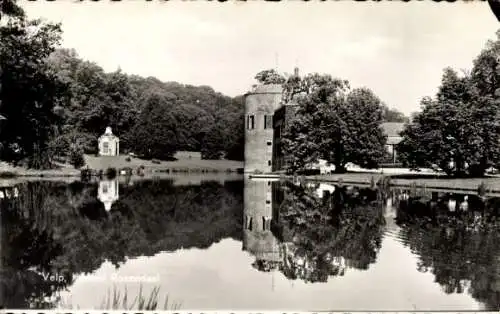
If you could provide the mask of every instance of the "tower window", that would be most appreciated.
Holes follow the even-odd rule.
[[[271,166],[272,164],[271,160],[268,160],[268,166]]]
[[[246,229],[252,231],[252,226],[253,228],[252,224],[253,223],[252,221],[252,217],[247,216],[246,219],[245,223],[246,225]]]
[[[267,143],[268,146],[271,146],[272,144],[271,140],[270,142],[269,140]]]
[[[254,129],[255,127],[255,116],[253,115],[249,115],[247,118],[247,129]]]
[[[271,228],[271,218],[269,217],[262,217],[263,227],[263,229],[264,231],[272,229]]]
[[[273,127],[273,116],[271,115],[265,115],[264,118],[264,129],[272,129]]]

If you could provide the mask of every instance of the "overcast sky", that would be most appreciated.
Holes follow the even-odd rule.
[[[269,3],[262,1],[236,3],[164,1],[124,0],[120,2],[105,0],[99,2],[51,1],[20,2],[31,18],[42,17],[55,22],[63,22],[63,47],[74,48],[82,58],[96,62],[108,72],[120,67],[123,71],[144,76],[154,76],[164,81],[176,81],[187,84],[208,85],[229,96],[244,94],[254,82],[254,76],[259,70],[277,67],[280,72],[292,72],[297,64],[302,73],[318,72],[348,79],[354,87],[368,86],[388,105],[408,114],[419,109],[419,100],[424,96],[434,94],[439,84],[443,67],[450,66],[458,69],[471,67],[472,61],[500,26],[486,2],[474,1],[470,2],[440,3],[429,1],[403,3],[388,1],[366,3],[347,1]]]

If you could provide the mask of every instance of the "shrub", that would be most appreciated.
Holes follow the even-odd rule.
[[[92,175],[92,170],[90,169],[82,169],[81,172],[81,181],[85,182],[90,181],[90,179]]]
[[[116,168],[113,168],[111,167],[106,170],[106,177],[109,179],[114,179],[116,177],[117,173],[117,172]]]
[[[13,178],[17,176],[18,175],[14,172],[7,171],[4,171],[0,172],[0,178]]]
[[[51,155],[56,156],[69,156],[72,150],[71,146],[75,145],[79,147],[83,150],[83,153],[92,154],[98,154],[98,146],[97,137],[92,134],[74,131],[72,131],[61,135],[53,139],[49,144],[49,148]]]
[[[85,164],[85,160],[83,155],[83,151],[80,149],[72,149],[70,152],[69,161],[72,166],[76,169],[78,169],[84,166]]]
[[[125,160],[127,162],[131,162],[131,158],[130,157],[126,157]]]
[[[152,159],[152,161],[151,162],[155,164],[161,164],[161,161],[157,159]]]
[[[144,170],[146,168],[142,165],[138,168],[137,169],[137,175],[142,176],[144,176]]]

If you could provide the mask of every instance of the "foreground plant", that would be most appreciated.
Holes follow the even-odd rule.
[[[114,285],[112,293],[109,289],[105,297],[98,308],[106,310],[129,310],[150,311],[159,309],[160,300],[159,296],[160,290],[159,286],[154,287],[149,296],[143,294],[142,284],[139,289],[139,293],[133,299],[131,304],[129,300],[129,293],[126,286],[123,295]],[[166,294],[162,310],[179,310],[181,307],[181,302],[175,301],[171,301],[168,294]],[[66,309],[79,309],[83,307],[77,305],[76,307],[71,304],[71,302],[67,303],[61,300],[58,307]]]
[[[131,309],[148,311],[158,309],[159,301],[159,297],[160,287],[158,286],[154,287],[149,296],[150,297],[143,296],[142,284],[139,289],[139,294],[135,297],[130,305],[129,304],[128,291],[126,286],[123,295],[114,286],[113,289],[112,299],[111,294],[109,290],[105,299],[101,304],[100,308],[103,309],[115,310],[122,309],[133,310]],[[164,301],[163,310],[177,310],[181,307],[181,303],[175,301],[172,303],[168,302],[170,301],[168,294],[167,294]]]

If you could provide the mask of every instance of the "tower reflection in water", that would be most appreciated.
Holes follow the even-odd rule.
[[[346,264],[345,258],[332,252],[322,252],[316,256],[307,252],[303,249],[300,237],[287,227],[287,224],[281,221],[280,208],[284,201],[287,193],[279,181],[246,179],[244,192],[243,249],[254,256],[255,260],[252,266],[260,271],[268,272],[277,270],[284,274],[288,279],[301,279],[307,282],[326,282],[328,277],[338,275],[342,276],[345,274]],[[336,187],[326,184],[323,184],[310,188],[317,201],[334,193]]]
[[[243,249],[255,256],[256,259],[252,266],[262,271],[269,271],[277,268],[283,258],[280,243],[271,230],[273,215],[273,182],[266,180],[254,180],[246,179],[244,183],[244,205],[243,228]]]

